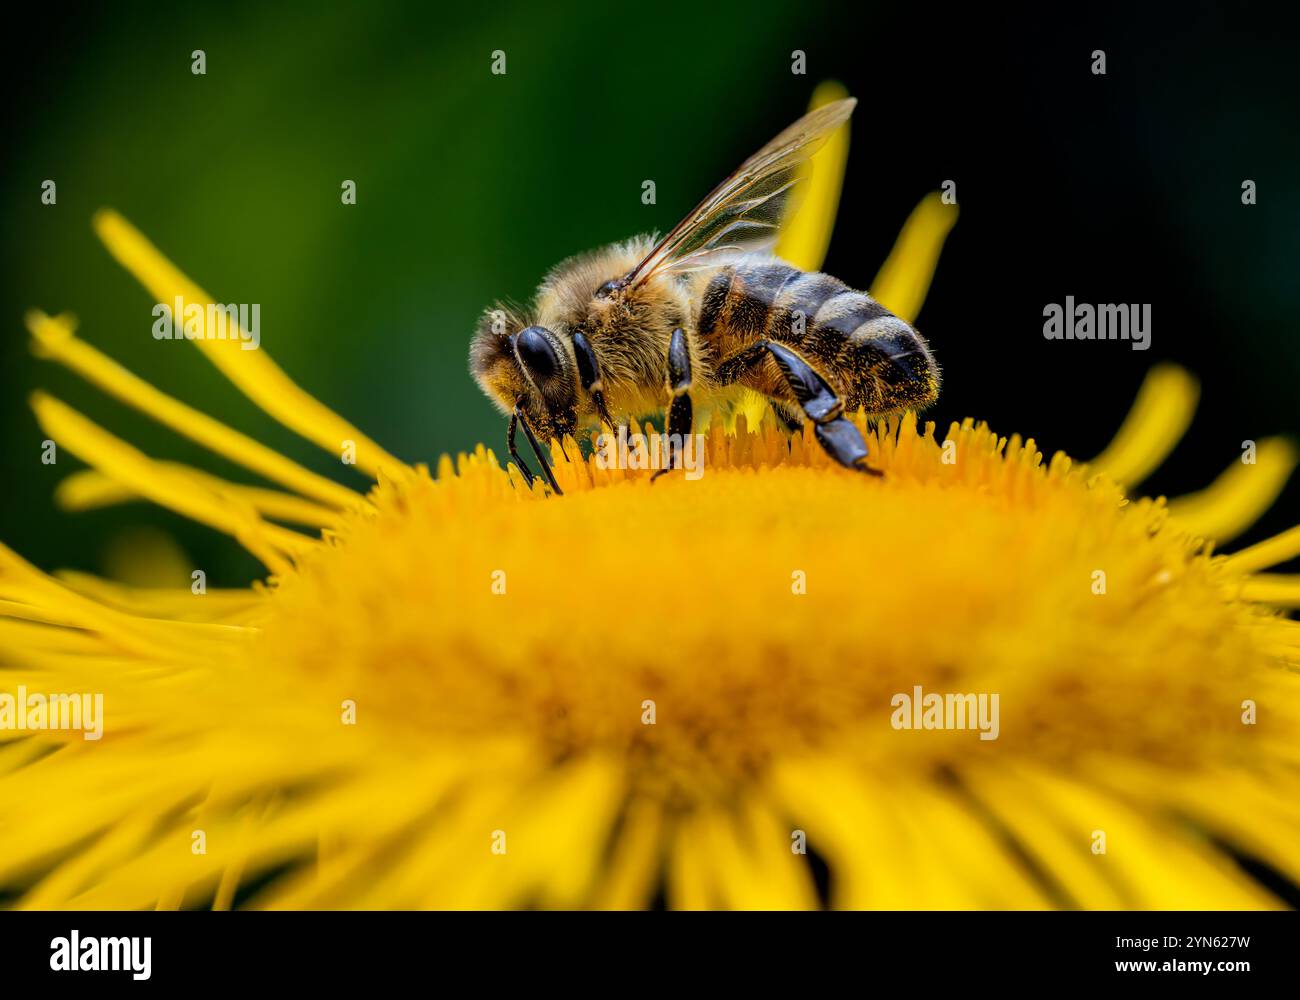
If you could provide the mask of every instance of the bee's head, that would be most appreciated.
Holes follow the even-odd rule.
[[[542,441],[571,435],[576,429],[577,385],[576,364],[571,348],[564,338],[546,327],[529,324],[526,319],[502,307],[487,310],[480,321],[471,345],[470,367],[475,380],[504,413],[520,415]]]

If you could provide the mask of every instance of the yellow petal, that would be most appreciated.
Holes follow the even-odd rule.
[[[802,191],[796,211],[783,221],[775,252],[776,256],[805,271],[820,271],[828,249],[836,218],[849,146],[849,125],[846,121],[802,167],[799,174]],[[848,97],[847,91],[841,84],[829,80],[817,86],[808,110]]]
[[[409,471],[408,467],[302,389],[285,374],[264,349],[244,350],[240,340],[199,338],[193,341],[228,379],[271,417],[337,457],[348,440],[356,445],[356,467],[376,477],[380,472],[393,479]],[[118,262],[136,277],[157,301],[169,306],[179,297],[187,304],[210,304],[216,301],[177,269],[143,235],[113,210],[100,210],[93,219],[95,231]]]
[[[70,589],[97,602],[135,615],[182,621],[229,621],[245,618],[265,601],[265,591],[251,589],[226,589],[208,588],[203,595],[203,600],[197,601],[189,588],[146,588],[126,586],[118,582],[105,580],[91,574],[63,569],[56,574],[58,579]]]
[[[1241,586],[1240,595],[1242,599],[1282,607],[1300,608],[1300,574],[1260,574],[1248,578]]]
[[[1107,448],[1089,464],[1094,470],[1129,488],[1138,485],[1160,465],[1182,438],[1191,422],[1199,398],[1199,385],[1195,378],[1178,366],[1162,363],[1149,371],[1125,420]]]
[[[1300,555],[1300,526],[1296,526],[1271,538],[1256,544],[1230,556],[1225,564],[1233,573],[1248,573],[1276,566]]]
[[[235,497],[266,517],[281,521],[318,528],[332,526],[338,522],[334,511],[294,495],[278,491],[229,482],[194,469],[189,469],[190,474],[205,482],[215,490]],[[102,508],[141,499],[138,495],[117,481],[95,469],[86,469],[73,473],[59,483],[55,491],[55,502],[65,510],[82,511]],[[161,467],[180,471],[188,468],[175,463],[159,462]]]
[[[38,391],[32,395],[32,405],[40,425],[52,437],[74,454],[117,479],[125,486],[151,500],[234,537],[273,572],[280,573],[287,569],[286,561],[276,552],[300,552],[315,543],[308,537],[262,521],[252,509],[224,498],[196,480],[182,475],[176,466],[166,469],[129,445],[98,427],[79,413],[52,397]]]
[[[1011,767],[1010,771],[1026,783],[1025,792],[1044,814],[1053,818],[1081,866],[1091,867],[1118,892],[1122,909],[1251,909],[1276,907],[1279,902],[1255,883],[1243,879],[1233,862],[1214,846],[1177,821],[1128,802],[1089,783],[1058,775],[1039,767]],[[1105,853],[1094,853],[1094,844],[1101,844],[1096,832],[1104,833]]]
[[[1013,843],[1021,846],[1037,870],[1047,873],[1050,881],[1064,897],[1060,903],[1069,908],[1100,909],[1123,908],[1124,900],[1106,866],[1097,863],[1096,856],[1090,853],[1091,826],[1070,830],[1045,805],[1021,776],[995,768],[981,768],[966,775],[971,790],[1005,828]]]
[[[328,505],[344,509],[358,506],[362,500],[356,493],[308,470],[258,442],[230,428],[221,422],[161,392],[75,336],[73,320],[65,316],[51,318],[38,311],[32,311],[25,317],[37,354],[61,363],[110,394],[168,427],[224,457],[287,487]]]
[[[703,815],[697,829],[712,860],[712,875],[721,905],[729,909],[789,910],[816,908],[817,900],[810,869],[802,856],[792,850],[792,831],[787,824],[783,826],[768,805],[750,798],[739,812],[733,814],[720,810],[712,810]]]
[[[932,192],[921,201],[908,218],[891,251],[870,289],[871,295],[898,316],[910,323],[914,321],[924,302],[934,275],[945,240],[957,220],[959,212],[956,205],[944,204],[939,192]]]
[[[716,882],[713,871],[713,860],[710,850],[711,842],[705,832],[712,819],[702,811],[680,819],[671,842],[667,875],[667,894],[669,906],[673,909],[699,911],[718,907]]]
[[[620,910],[640,909],[649,906],[662,863],[663,819],[659,805],[642,797],[635,797],[628,803],[620,824],[620,832],[592,904],[595,909]]]
[[[1254,465],[1237,460],[1205,490],[1172,500],[1169,505],[1171,519],[1180,527],[1192,534],[1218,541],[1230,540],[1249,528],[1273,505],[1296,466],[1298,458],[1295,445],[1285,438],[1271,438],[1258,441]]]
[[[149,658],[165,659],[176,651],[167,644],[180,642],[186,634],[185,626],[175,622],[150,621],[119,612],[78,594],[42,573],[5,546],[0,545],[0,596],[5,602],[4,615],[92,630],[105,638],[113,647]],[[52,630],[50,638],[62,642],[65,635],[62,630]],[[199,633],[190,633],[198,639]],[[69,638],[78,638],[74,632]]]

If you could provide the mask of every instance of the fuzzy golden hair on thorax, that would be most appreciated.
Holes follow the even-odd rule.
[[[653,250],[655,236],[644,235],[566,260],[551,271],[539,289],[535,307],[539,324],[569,334],[580,327],[598,356],[605,394],[612,412],[629,417],[641,416],[664,405],[666,398],[659,389],[666,385],[668,345],[674,328],[691,328],[691,311],[688,291],[679,279],[660,276],[607,297],[597,297],[599,288],[626,275]]]
[[[541,283],[534,298],[534,311],[540,324],[559,331],[570,332],[585,321],[593,307],[609,300],[596,300],[597,291],[608,282],[618,280],[630,272],[653,249],[654,237],[642,235],[623,242],[611,244],[570,257],[551,268]]]

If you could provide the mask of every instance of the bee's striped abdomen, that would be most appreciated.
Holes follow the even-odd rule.
[[[844,400],[847,409],[862,408],[872,413],[922,407],[934,401],[938,393],[938,370],[925,342],[912,327],[865,293],[847,289],[821,304],[813,318],[811,330],[803,346],[810,359],[825,359],[835,370],[851,373],[852,386]]]
[[[771,260],[725,268],[716,273],[707,285],[702,300],[698,329],[703,338],[728,346],[742,345],[764,336],[796,347],[811,324],[806,321],[823,301],[848,288],[841,281],[825,274],[805,272],[781,261]],[[792,314],[800,310],[806,322],[796,323]]]
[[[777,260],[762,260],[722,269],[708,281],[702,296],[697,328],[702,338],[712,346],[719,361],[762,337],[792,347],[837,388],[847,409],[876,413],[927,405],[938,395],[938,371],[923,339],[911,327],[865,293],[855,291],[833,276],[817,272],[805,272]],[[775,382],[775,367],[766,367],[758,390],[783,395]]]

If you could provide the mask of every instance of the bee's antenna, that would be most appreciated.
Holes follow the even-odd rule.
[[[564,495],[553,474],[550,464],[536,438],[521,408],[517,406],[512,417],[511,425],[512,431],[516,421],[522,426],[527,440],[542,469],[543,475],[556,495]],[[531,477],[529,481],[531,486]]]

